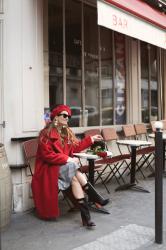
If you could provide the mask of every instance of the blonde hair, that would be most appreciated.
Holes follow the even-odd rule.
[[[78,145],[79,141],[76,137],[72,130],[67,126],[65,125],[61,125],[55,124],[55,119],[53,119],[53,121],[47,124],[43,130],[42,129],[39,135],[40,136],[47,137],[45,138],[49,139],[51,130],[54,128],[56,128],[62,140],[62,143],[66,137],[68,141],[69,141],[74,145]]]
[[[79,140],[78,140],[72,130],[67,126],[63,126],[61,130],[61,133],[60,134],[62,139],[66,138],[67,136],[68,142],[69,140],[72,144],[77,145],[78,145]]]

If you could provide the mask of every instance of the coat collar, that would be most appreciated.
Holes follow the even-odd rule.
[[[60,136],[56,128],[52,128],[50,132],[49,138],[50,136],[51,139],[55,139],[55,140],[59,139]]]

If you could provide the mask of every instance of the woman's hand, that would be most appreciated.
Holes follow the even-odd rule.
[[[95,136],[91,136],[92,143],[94,143],[96,141],[102,141],[103,139],[104,138],[100,135],[93,135]]]
[[[73,162],[78,164],[79,163],[79,159],[76,157],[69,157],[67,161],[68,162]]]

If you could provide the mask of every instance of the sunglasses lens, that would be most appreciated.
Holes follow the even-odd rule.
[[[63,118],[67,118],[70,119],[72,117],[66,114],[61,114],[58,116],[63,116]]]
[[[66,114],[63,114],[63,117],[66,118],[70,119],[72,117]]]

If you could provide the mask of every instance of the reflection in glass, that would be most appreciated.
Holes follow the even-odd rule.
[[[124,35],[119,33],[115,33],[115,63],[116,67],[115,72],[115,113],[115,120],[116,118],[115,124],[125,124],[126,122],[126,74],[125,55],[125,37]]]
[[[50,1],[49,6],[48,14],[49,30],[49,71],[50,69],[49,76],[49,87],[50,103],[50,107],[52,108],[56,105],[63,102],[63,31],[62,10],[62,2],[64,1],[58,0],[54,1]]]
[[[157,49],[155,46],[144,43],[146,42],[141,42],[141,100],[142,118],[142,122],[148,123],[151,120],[157,120],[158,114],[158,96],[157,69]]]
[[[88,126],[92,126],[99,125],[99,81],[98,76],[99,78],[98,71],[99,64],[98,61],[98,36],[97,15],[97,11],[96,9],[91,7],[92,6],[85,5],[84,8],[84,46],[85,52],[84,50],[85,72],[85,102],[86,108],[88,111]]]
[[[149,69],[148,64],[149,66],[148,59],[148,48],[149,48],[146,43],[142,43],[141,46],[141,102],[142,118],[142,122],[146,122],[145,123],[149,122],[149,93],[148,89],[149,89],[148,85],[149,79]]]
[[[150,69],[151,75],[150,87],[151,95],[151,120],[157,120],[158,114],[158,94],[157,87],[158,89],[157,80],[157,51],[156,47],[152,46],[150,52],[151,50],[150,57],[150,65],[151,71]]]
[[[64,102],[70,106],[72,110],[72,118],[69,125],[74,127],[83,126],[92,126],[118,124],[123,124],[126,120],[126,89],[125,48],[125,42],[124,35],[117,33],[103,27],[97,26],[97,14],[96,1],[92,0],[85,1],[69,0],[64,1],[60,0],[48,0],[49,12],[48,18],[49,38],[49,91],[50,109],[57,104]],[[101,107],[101,113],[99,113],[99,104]],[[99,47],[99,34],[100,36],[100,49]],[[112,69],[114,64],[115,70]],[[99,77],[101,81],[99,85]],[[100,57],[99,56],[99,48],[100,50]],[[100,28],[100,35],[98,32]],[[102,60],[99,62],[99,58]],[[100,64],[101,68],[99,69]]]
[[[112,31],[101,26],[100,31],[100,44],[101,64],[101,98],[102,110],[102,125],[109,125],[113,124],[113,94],[112,77],[113,79],[112,72],[113,67],[112,50]]]
[[[70,121],[70,126],[76,127],[80,126],[80,120],[81,116],[80,114],[82,101],[81,100],[81,82],[82,78],[81,77],[82,73],[81,62],[81,45],[82,47],[81,38],[81,3],[73,0],[69,1],[66,1],[65,15],[66,25],[66,29],[65,27],[66,33],[66,91],[67,95],[66,96],[66,100],[67,104],[71,107],[72,111],[72,117]]]

